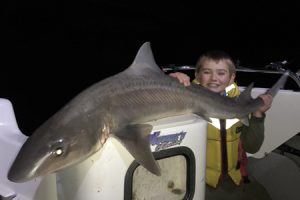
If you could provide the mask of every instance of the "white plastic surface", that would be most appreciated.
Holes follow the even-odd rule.
[[[14,199],[25,200],[71,200],[87,199],[91,200],[98,199],[124,199],[124,178],[127,170],[133,159],[133,158],[121,144],[113,138],[108,139],[102,150],[97,153],[78,165],[72,167],[55,174],[23,183],[13,183],[7,179],[7,175],[9,168],[22,145],[27,138],[19,129],[15,117],[12,105],[9,100],[0,98],[0,172],[0,196],[7,197],[17,195]],[[248,155],[257,158],[261,158],[272,151],[280,145],[287,141],[300,131],[299,125],[300,119],[300,93],[281,89],[274,99],[272,107],[267,113],[265,125],[265,139],[261,148],[256,154]],[[193,199],[198,200],[204,199],[205,185],[205,167],[206,145],[206,122],[200,118],[194,115],[185,115],[156,121],[151,123],[154,127],[153,132],[160,130],[162,135],[173,134],[183,131],[187,133],[180,146],[186,146],[192,150],[196,158],[195,193]],[[263,93],[267,89],[261,88],[254,88],[252,93],[254,97]],[[156,146],[151,146],[152,151],[155,151]]]
[[[107,142],[101,150],[85,161],[71,168],[66,169],[57,173],[58,199],[61,200],[74,200],[87,199],[92,200],[105,199],[124,200],[124,182],[126,171],[134,159],[121,144],[115,138],[109,138]],[[159,130],[161,131],[160,135],[173,134],[183,131],[187,133],[180,146],[187,146],[193,151],[196,161],[195,188],[194,200],[204,200],[205,186],[205,168],[206,146],[206,122],[197,116],[191,115],[189,116],[180,116],[157,121],[152,123],[155,126],[153,132]],[[156,146],[151,146],[153,152]],[[169,147],[172,148],[176,148],[177,146]]]
[[[16,197],[12,199],[25,200],[72,200],[87,199],[91,200],[98,199],[124,199],[124,180],[126,172],[133,160],[133,158],[121,144],[113,138],[108,139],[102,150],[92,156],[85,161],[77,165],[54,174],[45,177],[41,177],[24,183],[15,183],[8,180],[7,175],[9,169],[21,147],[27,138],[19,129],[16,120],[11,102],[9,100],[0,98],[0,157],[1,161],[0,165],[1,169],[0,174],[0,194],[3,198],[14,196]],[[153,122],[154,128],[153,132],[160,130],[160,136],[168,134],[175,134],[183,131],[187,133],[180,146],[186,146],[192,150],[196,159],[195,189],[194,198],[198,200],[204,199],[205,185],[205,167],[206,145],[206,122],[193,114],[188,116],[181,116],[160,120]],[[155,146],[151,146],[152,150],[155,151]],[[169,147],[170,148],[175,148],[180,145]]]
[[[247,154],[250,156],[257,158],[261,158],[275,149],[281,145],[300,132],[300,92],[296,92],[288,90],[280,90],[273,100],[272,107],[266,112],[265,127],[265,138],[261,148],[257,153],[253,154]],[[264,93],[267,90],[263,88],[254,88],[252,92],[252,96],[256,97],[260,94]]]
[[[41,178],[23,183],[16,183],[12,182],[7,179],[7,174],[11,165],[15,158],[19,150],[27,138],[24,134],[20,131],[16,122],[15,116],[12,105],[10,101],[6,99],[0,98],[0,170],[0,195],[3,197],[17,196],[13,199],[18,200],[57,200],[56,196],[55,175],[50,176]]]

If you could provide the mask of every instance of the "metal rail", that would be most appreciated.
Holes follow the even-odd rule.
[[[237,68],[236,71],[254,73],[261,73],[278,74],[282,74],[288,71],[288,76],[296,82],[299,88],[300,88],[300,74],[292,72],[293,71],[286,70],[282,68],[279,69],[281,70],[274,71],[276,70],[260,69],[252,69],[240,66],[240,67]],[[182,66],[168,66],[164,67],[163,65],[162,69],[164,72],[177,71],[190,71],[195,70],[195,67],[193,66],[184,65]]]
[[[275,69],[277,70],[259,69],[252,69],[244,67],[239,66],[236,70],[236,71],[254,73],[261,73],[278,74],[282,74],[288,71],[288,76],[294,80],[297,84],[300,89],[300,70],[296,73],[290,71],[282,68],[283,67],[277,68]],[[169,72],[174,71],[172,72],[179,71],[194,71],[196,68],[193,66],[175,66],[171,65],[173,66],[162,67],[162,70],[165,72]],[[287,144],[282,144],[278,149],[280,150],[281,154],[284,154],[286,152],[300,157],[300,150],[290,146]],[[299,136],[300,133],[298,133],[299,137],[300,135]]]

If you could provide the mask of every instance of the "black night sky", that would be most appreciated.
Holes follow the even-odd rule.
[[[238,4],[228,4],[227,0],[221,3],[213,2],[200,2],[190,3],[186,1],[145,1],[99,0],[59,0],[27,1],[5,0],[1,2],[1,63],[0,98],[7,98],[12,102],[20,129],[24,134],[29,134],[77,94],[92,84],[123,70],[131,64],[139,47],[146,41],[150,41],[155,59],[159,66],[172,64],[181,65],[194,65],[199,55],[210,49],[221,49],[226,51],[243,66],[261,68],[272,62],[287,60],[289,69],[295,71],[300,68],[300,29],[300,6],[282,3],[264,3],[260,1],[253,1],[249,3],[242,1]]]

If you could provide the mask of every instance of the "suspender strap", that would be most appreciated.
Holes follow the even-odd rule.
[[[226,133],[226,120],[224,119],[220,119],[220,126],[221,142],[221,147],[222,163],[222,173],[223,175],[227,174],[228,170],[228,163],[227,152],[226,135],[227,131]]]

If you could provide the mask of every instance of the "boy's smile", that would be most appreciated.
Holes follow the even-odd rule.
[[[199,82],[202,86],[207,88],[213,92],[222,93],[224,92],[226,87],[232,83],[233,83],[234,79],[234,74],[230,74],[227,63],[225,61],[221,60],[217,62],[213,60],[207,60],[203,68],[201,68],[197,76],[197,78]]]

